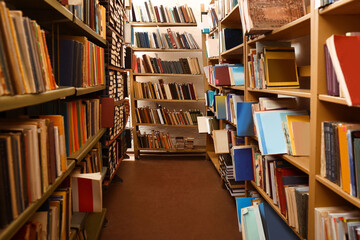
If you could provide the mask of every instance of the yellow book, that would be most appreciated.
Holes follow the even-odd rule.
[[[289,133],[289,134],[291,145],[292,155],[297,156],[309,156],[310,154],[310,119],[309,115],[286,115]]]

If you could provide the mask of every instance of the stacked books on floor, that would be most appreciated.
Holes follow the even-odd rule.
[[[260,34],[268,32],[280,27],[297,19],[305,15],[306,13],[305,5],[304,0],[295,0],[290,4],[286,1],[282,1],[271,2],[260,0],[239,0],[240,14],[242,28],[246,34]],[[277,9],[278,14],[273,14],[272,9]]]
[[[217,86],[243,85],[244,85],[245,81],[244,69],[244,65],[240,64],[218,64],[214,66],[210,65],[204,67],[204,71],[207,79],[210,85],[211,84]]]
[[[135,73],[150,73],[173,74],[193,74],[197,75],[201,74],[200,66],[198,60],[198,58],[194,57],[181,58],[177,61],[165,61],[160,58],[153,58],[147,55],[143,55],[142,58],[138,58],[134,57],[134,64],[133,68]]]
[[[105,78],[104,49],[88,41],[86,37],[72,36],[64,36],[59,41],[59,49],[49,47],[50,55],[55,58],[55,67],[59,64],[59,68],[54,68],[56,81],[61,86],[67,86],[84,87],[104,84]]]
[[[37,93],[55,89],[57,88],[51,64],[44,32],[36,22],[26,17],[23,17],[21,11],[9,11],[4,2],[0,2],[0,11],[4,19],[1,24],[0,33],[0,84],[0,95],[7,95],[31,93]]]
[[[231,196],[235,197],[244,196],[245,196],[245,181],[236,181],[234,175],[234,168],[231,155],[229,154],[219,154],[218,158],[219,160],[220,168],[219,168],[221,176],[225,183],[225,185],[229,192]]]
[[[295,240],[300,239],[288,226],[281,218],[272,208],[269,204],[262,199],[255,197],[248,197],[246,198],[236,198],[236,202],[238,219],[239,229],[242,234],[242,239],[266,239],[270,240],[283,239]]]
[[[136,47],[140,48],[175,49],[199,49],[199,46],[192,35],[192,34],[185,32],[181,35],[179,32],[175,32],[168,28],[166,33],[160,33],[159,29],[155,32],[135,32],[135,43]]]
[[[184,125],[197,125],[197,119],[196,121],[197,116],[202,116],[201,112],[198,110],[190,110],[185,112],[181,110],[177,111],[175,110],[172,112],[164,107],[159,106],[156,108],[142,107],[136,108],[136,118],[138,123],[156,124],[169,125],[175,125],[179,126]]]
[[[132,4],[130,17],[130,21],[135,22],[140,22],[175,23],[196,23],[196,19],[190,6],[189,8],[186,4],[179,7],[164,7],[163,5],[157,6],[153,6],[151,0],[147,1],[144,1],[144,6],[137,6]]]
[[[114,99],[114,101],[118,101],[122,100],[126,97],[128,96],[127,83],[127,75],[121,74],[120,72],[116,71],[108,70],[107,75],[107,82],[106,86],[107,86],[105,95],[109,97]]]
[[[67,239],[70,234],[70,221],[72,214],[71,206],[72,206],[71,192],[71,188],[65,188],[57,189],[45,202],[31,217],[22,227],[16,234],[13,239],[30,239],[32,236],[41,236],[45,239]],[[36,240],[36,237],[32,238]]]
[[[250,87],[253,88],[299,88],[299,79],[295,55],[295,49],[292,47],[290,42],[281,42],[273,41],[271,42],[256,42],[256,48],[250,49],[250,53],[248,55],[248,64],[250,79]]]
[[[360,184],[359,179],[360,176],[358,171],[359,167],[360,153],[360,124],[340,122],[322,122],[321,155],[321,169],[320,173],[322,177],[325,177],[332,182],[338,185],[347,193],[355,197],[359,198],[360,194]]]
[[[137,131],[137,135],[138,143],[140,148],[144,148],[163,149],[175,149],[175,146],[173,145],[168,133],[164,133],[157,131],[152,131],[152,133],[147,134],[145,131],[142,135],[140,131]]]
[[[354,63],[354,58],[347,56],[352,56],[352,53],[359,50],[358,46],[360,41],[360,32],[348,32],[345,36],[337,35],[333,35],[326,40],[326,44],[324,45],[325,63],[326,68],[327,90],[327,94],[333,96],[339,96],[345,98],[346,102],[349,106],[356,105],[360,105],[360,99],[356,90],[360,87],[354,75],[354,69],[356,69]]]
[[[324,239],[328,236],[329,239],[358,239],[360,236],[360,215],[358,210],[355,210],[345,206],[332,206],[328,207],[321,207],[315,208],[315,239]]]
[[[1,168],[0,176],[2,188],[4,191],[0,198],[0,212],[1,226],[5,226],[20,215],[31,203],[41,198],[42,195],[55,180],[59,176],[67,170],[66,148],[65,141],[66,137],[64,131],[64,117],[60,115],[50,115],[29,119],[1,119],[0,130],[1,162],[0,160]]]
[[[194,147],[194,138],[175,137],[175,148],[178,149],[182,150],[185,149],[193,149]]]
[[[79,173],[93,173],[98,172],[102,173],[102,147],[100,142],[98,142],[95,147],[91,150],[79,164],[78,169],[74,170],[75,171]]]
[[[135,98],[145,99],[157,99],[178,100],[197,100],[197,95],[194,83],[164,83],[163,79],[159,79],[159,83],[145,82],[134,82]]]

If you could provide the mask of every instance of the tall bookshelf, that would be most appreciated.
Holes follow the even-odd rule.
[[[171,131],[174,129],[180,129],[189,132],[196,132],[197,125],[177,125],[155,124],[137,123],[135,112],[139,102],[144,102],[164,104],[169,104],[169,107],[174,108],[174,107],[178,108],[182,106],[182,104],[195,104],[197,109],[203,110],[204,99],[200,98],[196,100],[180,100],[135,98],[134,82],[141,78],[148,78],[145,80],[150,80],[155,77],[157,78],[165,78],[166,80],[170,80],[180,78],[186,78],[190,82],[196,84],[203,78],[203,74],[198,75],[188,74],[170,74],[148,73],[138,73],[130,72],[131,112],[132,117],[134,150],[135,158],[139,158],[141,153],[172,154],[187,154],[196,155],[205,153],[205,146],[197,146],[195,145],[193,149],[172,149],[140,148],[137,137],[137,131],[143,127],[151,127],[154,129],[164,132],[164,130]],[[172,53],[171,57],[177,56],[177,53],[183,54],[190,53],[201,53],[201,49],[174,49],[138,48],[134,47],[133,49],[134,53]],[[176,23],[132,22],[131,27],[135,28],[139,27],[144,28],[159,27],[157,28],[182,27],[196,27],[197,23]],[[187,111],[187,108],[182,110]],[[181,136],[180,132],[179,136]]]
[[[325,62],[324,61],[324,43],[333,34],[343,35],[347,32],[353,32],[360,31],[360,27],[352,23],[360,21],[360,6],[358,1],[352,0],[341,0],[321,9],[315,9],[315,4],[312,0],[310,9],[306,15],[269,33],[265,34],[227,51],[219,54],[219,56],[208,59],[204,58],[204,63],[214,64],[232,54],[245,65],[245,86],[224,86],[220,87],[209,85],[205,79],[206,89],[219,89],[220,93],[224,88],[244,93],[246,102],[252,102],[263,96],[272,97],[283,95],[296,97],[303,105],[305,109],[310,110],[310,123],[311,137],[310,142],[311,148],[310,157],[296,157],[285,154],[280,157],[309,176],[308,235],[306,239],[315,239],[315,223],[314,208],[332,206],[349,206],[354,209],[360,209],[360,202],[358,198],[354,197],[342,190],[342,188],[320,175],[321,135],[321,122],[328,121],[359,122],[359,106],[348,107],[343,98],[327,95]],[[275,41],[278,40],[290,41],[302,45],[299,49],[299,61],[300,89],[258,89],[249,87],[249,70],[247,66],[247,58],[250,48],[254,48],[257,41]],[[219,28],[211,30],[210,35],[221,30],[228,22],[233,26],[241,27],[239,12],[239,6],[237,6],[224,18],[219,21]],[[252,181],[251,184],[283,220],[288,223],[286,218],[282,215],[278,206],[274,204],[268,195]],[[219,168],[218,157],[215,153],[211,136],[207,136],[207,157],[211,159],[217,169]],[[246,137],[246,144],[257,144],[257,137]],[[223,127],[225,121],[221,120],[219,128]],[[300,239],[300,235],[293,229]],[[203,41],[207,37],[203,36]]]

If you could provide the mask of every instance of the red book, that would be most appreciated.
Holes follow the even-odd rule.
[[[171,42],[174,49],[177,49],[177,46],[174,38],[170,28],[168,28],[167,31],[168,34]]]
[[[161,23],[159,22],[161,22],[159,13],[158,8],[157,6],[154,6],[156,16],[157,20],[157,22]]]
[[[231,85],[231,83],[229,73],[228,66],[216,66],[214,67],[215,71],[215,85],[218,86],[222,86]]]
[[[108,98],[102,97],[101,100],[101,127],[104,128],[109,128],[114,127],[115,106],[115,103],[113,98]]]
[[[196,97],[195,92],[193,87],[193,83],[190,83],[188,84],[189,90],[191,97],[192,100],[196,100]]]
[[[161,62],[161,59],[159,58],[155,59],[157,60],[160,70],[161,73],[164,73]]]

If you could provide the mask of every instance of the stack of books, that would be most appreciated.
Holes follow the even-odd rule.
[[[189,137],[185,139],[185,149],[193,149],[194,147],[194,138],[189,138]]]
[[[107,47],[105,52],[105,56],[107,64],[113,66],[121,68],[125,68],[126,56],[127,58],[126,51],[126,46],[123,42],[122,38],[120,38],[118,34],[114,32],[110,32],[112,33],[107,38]]]
[[[236,181],[234,175],[234,168],[231,155],[229,154],[219,154],[219,158],[218,156],[220,174],[225,183],[226,186],[231,196],[245,196],[245,181]]]
[[[114,99],[114,101],[119,101],[124,99],[128,95],[127,86],[127,76],[117,71],[108,70],[107,77],[107,82],[106,95],[109,97]]]
[[[175,148],[178,149],[185,149],[185,141],[184,137],[175,137]]]
[[[145,131],[142,135],[140,131],[137,132],[138,143],[140,148],[144,148],[163,149],[174,149],[174,147],[168,133],[164,133],[157,131],[152,131],[152,133],[148,134],[147,135]]]
[[[177,61],[165,61],[160,58],[153,58],[147,55],[143,55],[142,58],[136,58],[135,56],[136,61],[133,67],[135,73],[150,73],[173,74],[192,74],[197,75],[201,74],[200,66],[198,60],[198,58],[194,57],[181,58]]]

